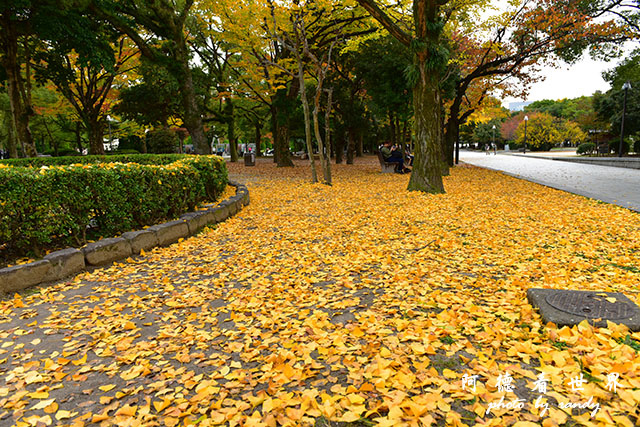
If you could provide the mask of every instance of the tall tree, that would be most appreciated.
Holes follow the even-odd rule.
[[[12,2],[4,0],[0,5],[0,62],[6,74],[11,113],[18,142],[23,148],[26,156],[32,157],[37,154],[35,143],[29,125],[30,117],[34,114],[28,90],[30,76],[22,77],[22,64],[26,61],[20,58],[19,50],[22,43],[28,50],[28,38],[32,35],[30,27],[31,12],[31,1],[25,1]]]
[[[86,9],[79,7],[73,2],[61,2],[57,0],[0,0],[0,63],[5,70],[8,80],[8,89],[17,138],[26,155],[31,156],[36,154],[35,147],[29,126],[29,119],[34,113],[30,98],[32,73],[31,60],[36,56],[34,50],[35,39],[41,44],[56,44],[61,53],[76,52],[82,61],[89,61],[95,64],[105,64],[113,60],[113,53],[108,42],[102,37],[103,33],[94,29],[101,27],[86,13]]]
[[[449,107],[445,141],[449,162],[452,162],[453,144],[457,139],[460,125],[468,115],[461,111],[461,106],[474,86],[488,89],[510,77],[526,93],[527,86],[537,79],[535,68],[543,64],[554,64],[560,61],[571,63],[580,58],[585,49],[591,49],[596,54],[606,56],[615,53],[615,48],[622,42],[638,35],[625,23],[634,16],[629,13],[634,7],[619,0],[584,0],[568,1],[546,0],[526,0],[515,4],[496,16],[455,26],[451,36],[457,52],[456,61],[451,62],[460,71],[455,86],[455,93]],[[451,20],[463,19],[452,15]],[[467,19],[469,14],[459,14]]]
[[[115,62],[111,64],[96,64],[90,61],[82,61],[75,52],[65,54],[60,52],[54,47],[44,51],[39,56],[44,65],[38,67],[38,72],[41,78],[50,80],[73,107],[89,134],[89,154],[104,154],[103,136],[110,104],[114,99],[111,92],[118,77],[125,75],[131,78],[131,73],[138,63],[134,60],[139,53],[126,37],[121,37],[114,44]]]
[[[152,62],[163,67],[179,81],[184,114],[183,120],[193,142],[197,154],[211,154],[211,148],[204,132],[201,110],[198,102],[192,69],[190,65],[191,54],[187,41],[186,22],[192,12],[194,0],[171,1],[167,0],[148,1],[144,0],[92,0],[90,8],[97,16],[110,22],[116,29],[129,37],[138,47],[143,55]],[[148,38],[147,33],[154,36]]]
[[[289,148],[290,122],[291,112],[298,93],[298,80],[291,77],[288,73],[282,72],[278,66],[290,57],[290,53],[269,36],[267,22],[271,20],[269,2],[250,0],[229,1],[225,0],[211,0],[202,3],[203,7],[199,11],[197,23],[199,28],[198,34],[204,35],[208,40],[199,40],[198,52],[206,62],[210,62],[217,69],[224,68],[231,73],[238,84],[235,91],[253,99],[268,108],[271,118],[271,128],[274,141],[274,161],[280,167],[293,167]],[[223,50],[233,54],[224,57]],[[217,49],[222,43],[226,49]],[[224,115],[219,115],[219,119],[224,119]],[[226,93],[227,87],[221,91]]]
[[[392,16],[383,10],[375,0],[356,0],[364,8],[399,41],[406,46],[411,48],[413,56],[413,64],[408,73],[410,82],[413,86],[414,121],[416,141],[414,166],[407,190],[421,191],[431,193],[445,193],[442,177],[443,166],[441,144],[442,133],[440,83],[440,77],[447,61],[447,53],[441,38],[443,29],[442,8],[450,0],[414,0],[412,9],[413,23],[412,29],[402,28]]]

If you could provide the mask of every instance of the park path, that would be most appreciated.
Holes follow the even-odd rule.
[[[380,173],[377,158],[370,157],[334,168],[334,186],[310,185],[308,164],[299,161],[295,169],[279,169],[263,158],[254,169],[238,164],[229,165],[232,177],[248,184],[252,203],[235,217],[192,238],[104,268],[98,268],[62,282],[5,298],[0,304],[0,426],[84,425],[109,426],[241,425],[252,426],[303,425],[411,425],[492,423],[497,426],[542,419],[531,389],[540,372],[550,379],[548,425],[562,424],[569,418],[578,423],[637,425],[640,394],[640,335],[616,326],[596,331],[586,325],[570,328],[546,328],[524,297],[529,286],[621,291],[640,303],[639,217],[628,211],[478,168],[458,167],[445,179],[446,195],[428,195],[405,191],[409,176]],[[589,410],[558,408],[563,403],[581,404],[592,396],[602,407],[592,419]],[[524,399],[523,409],[487,408],[501,399]],[[609,372],[620,372],[620,386],[614,395],[603,381]],[[569,386],[570,379],[583,373],[593,379],[578,392]],[[496,381],[508,373],[514,392],[499,391]],[[461,386],[464,375],[478,375],[476,389]]]
[[[560,161],[522,155],[501,154],[495,155],[462,150],[460,154],[460,160],[466,163],[508,173],[524,179],[558,189],[620,206],[640,212],[640,170]]]

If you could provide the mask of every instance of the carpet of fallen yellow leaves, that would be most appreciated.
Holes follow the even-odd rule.
[[[334,187],[308,184],[309,170],[302,162],[294,169],[278,169],[266,159],[253,168],[230,164],[231,177],[248,184],[252,203],[237,216],[190,239],[105,268],[96,269],[59,284],[0,301],[0,425],[118,425],[122,426],[229,425],[262,426],[289,425],[482,425],[501,426],[612,425],[631,426],[640,424],[640,335],[617,325],[596,329],[584,324],[571,328],[547,328],[526,300],[526,288],[535,287],[621,291],[640,304],[640,216],[632,212],[477,168],[459,167],[445,181],[447,195],[428,195],[405,192],[408,176],[380,173],[375,157],[336,167]]]

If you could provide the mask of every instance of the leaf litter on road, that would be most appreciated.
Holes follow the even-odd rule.
[[[0,367],[0,422],[20,426],[53,425],[120,425],[127,426],[222,425],[343,425],[561,425],[568,421],[583,425],[637,425],[640,396],[640,334],[610,323],[607,328],[594,328],[584,323],[572,328],[547,327],[525,298],[526,288],[537,287],[623,292],[638,304],[640,272],[630,267],[640,264],[640,220],[637,214],[477,168],[457,167],[445,181],[447,194],[437,196],[405,191],[407,177],[381,174],[370,158],[352,166],[338,166],[333,187],[308,183],[308,168],[281,169],[261,160],[254,169],[231,163],[232,177],[248,184],[252,203],[232,219],[185,240],[39,290],[31,295],[15,295],[0,302]],[[545,395],[532,391],[541,374],[549,381]],[[508,373],[513,388],[499,391],[497,381]],[[619,374],[615,392],[606,387],[608,374]],[[600,408],[592,415],[593,407],[580,407],[591,398]],[[474,390],[462,379],[476,375]],[[572,379],[587,378],[577,390]],[[502,398],[505,405],[486,410]]]

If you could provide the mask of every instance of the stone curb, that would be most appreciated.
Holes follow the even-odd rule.
[[[69,248],[50,253],[44,259],[21,265],[0,269],[0,294],[14,292],[43,283],[56,281],[83,271],[88,266],[103,266],[153,248],[157,246],[167,246],[181,239],[194,235],[206,226],[222,222],[239,212],[249,204],[249,193],[245,185],[230,180],[228,184],[236,188],[236,195],[217,204],[204,205],[207,209],[183,214],[180,219],[152,226],[146,229],[123,233],[120,237],[102,239],[96,242],[90,243],[79,249]]]
[[[533,155],[515,154],[509,154],[513,156],[534,158],[548,160],[561,161],[575,163],[622,168],[635,169],[640,169],[640,158],[628,157],[575,157],[545,156]]]

